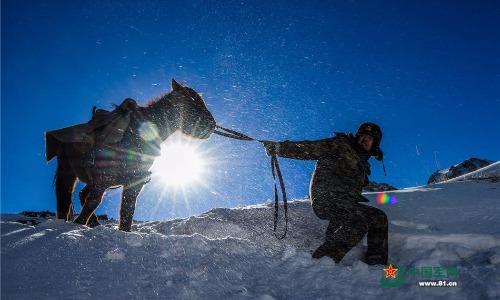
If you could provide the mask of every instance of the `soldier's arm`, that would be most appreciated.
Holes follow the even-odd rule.
[[[294,142],[295,141],[286,141],[277,143],[276,148],[276,152],[279,156],[287,158],[306,160],[317,160],[323,157],[331,155],[335,152],[336,143],[334,138],[329,138],[325,139],[312,141],[307,140]]]

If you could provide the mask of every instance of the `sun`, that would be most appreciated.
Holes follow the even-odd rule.
[[[161,145],[161,155],[156,158],[151,169],[153,175],[159,177],[161,182],[169,186],[177,187],[181,187],[195,183],[200,182],[205,169],[206,164],[202,158],[201,153],[197,148],[195,144],[181,139],[174,139]]]

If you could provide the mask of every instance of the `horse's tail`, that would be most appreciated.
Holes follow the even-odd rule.
[[[58,178],[59,168],[59,163],[58,165],[55,172],[53,179],[53,180],[52,184],[54,188],[55,186]]]
[[[57,139],[53,138],[48,138],[46,144],[46,155],[47,161],[50,161],[52,158],[57,157],[57,165],[55,173],[53,179],[53,186],[55,186],[58,179],[58,175],[62,171],[62,167],[61,164],[63,159],[64,159],[62,154],[63,152],[63,143],[59,142]]]
[[[59,175],[63,172],[67,173],[67,170],[64,169],[62,165],[63,163],[63,161],[61,160],[65,159],[61,156],[58,156],[57,163],[57,165],[55,173],[53,179],[52,185],[55,186],[56,186],[57,180],[59,179]]]
[[[47,132],[46,134],[45,132],[45,137],[46,157],[46,161],[50,161],[51,160],[56,156],[57,156],[60,150],[62,143],[49,132]]]

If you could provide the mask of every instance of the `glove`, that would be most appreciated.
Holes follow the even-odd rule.
[[[263,144],[265,148],[266,152],[267,155],[269,156],[276,155],[277,153],[277,147],[278,143],[270,141],[262,141]]]

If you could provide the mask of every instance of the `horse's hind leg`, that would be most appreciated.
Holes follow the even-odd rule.
[[[106,188],[98,186],[91,186],[87,185],[85,188],[89,189],[83,193],[88,193],[79,216],[75,219],[74,223],[79,223],[84,225],[88,225],[89,221],[95,210],[101,202]]]
[[[56,172],[55,183],[56,197],[57,205],[57,218],[66,220],[67,221],[71,219],[73,214],[73,202],[72,196],[77,180],[77,178],[70,166],[68,161],[63,157],[62,158],[58,157],[58,164]]]
[[[88,197],[90,196],[91,188],[89,185],[87,185],[80,191],[79,195],[80,201],[82,208],[83,208]],[[88,226],[92,228],[100,225],[100,224],[96,215],[95,212],[93,212],[90,217],[87,223]]]

